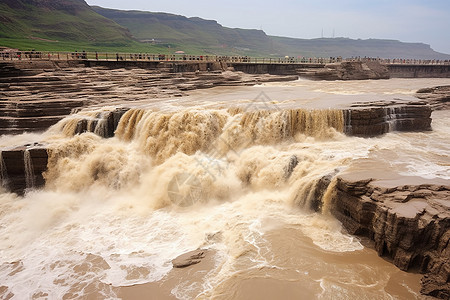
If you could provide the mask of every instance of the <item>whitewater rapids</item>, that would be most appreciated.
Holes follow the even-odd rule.
[[[450,119],[447,112],[433,112],[433,131],[429,133],[390,133],[382,137],[369,139],[344,136],[342,113],[338,110],[322,109],[313,111],[289,110],[250,113],[240,110],[202,107],[163,111],[152,108],[136,108],[128,111],[121,119],[114,138],[104,139],[93,133],[74,135],[74,116],[69,117],[44,133],[0,137],[0,146],[5,147],[38,141],[50,148],[46,185],[43,189],[29,189],[23,198],[2,190],[0,197],[0,298],[31,299],[127,298],[124,289],[152,283],[163,283],[173,276],[172,259],[191,250],[206,249],[211,253],[210,265],[193,277],[178,275],[184,280],[173,280],[166,298],[193,299],[269,299],[276,296],[327,299],[393,299],[419,298],[419,275],[404,273],[377,256],[357,238],[346,233],[335,219],[327,213],[333,181],[322,199],[313,199],[317,181],[326,176],[335,176],[367,159],[383,162],[401,174],[449,180],[448,146]],[[312,202],[320,200],[322,210],[316,213],[310,209]],[[294,156],[297,164],[289,168]]]

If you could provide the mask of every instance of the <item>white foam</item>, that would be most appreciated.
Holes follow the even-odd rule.
[[[353,160],[360,158],[373,158],[399,168],[401,173],[448,178],[448,122],[441,118],[436,121],[436,132],[425,134],[413,133],[389,134],[379,139],[363,139],[346,137],[335,132],[324,137],[297,136],[270,144],[270,139],[237,151],[230,151],[218,157],[199,150],[189,155],[178,152],[165,158],[159,165],[140,149],[139,143],[131,143],[114,138],[105,140],[88,133],[69,138],[52,133],[45,135],[0,136],[0,145],[33,141],[37,138],[52,145],[57,160],[50,162],[46,189],[28,192],[24,198],[1,192],[0,197],[0,282],[19,299],[30,298],[38,292],[47,293],[49,298],[59,299],[70,291],[77,291],[79,299],[83,297],[83,288],[94,282],[106,297],[115,297],[112,287],[133,285],[161,280],[172,269],[171,260],[183,253],[199,248],[214,249],[216,267],[204,276],[203,282],[197,283],[186,282],[172,290],[176,296],[204,294],[239,272],[261,268],[282,269],[275,261],[267,234],[280,228],[295,228],[311,239],[317,251],[335,253],[354,252],[363,248],[358,240],[342,231],[341,225],[335,219],[301,210],[297,205],[306,201],[297,197],[310,195],[313,183],[323,176],[349,166]],[[176,207],[167,192],[174,177],[184,173],[194,174],[198,181],[196,188],[200,190],[191,207]],[[298,164],[287,180],[284,170],[293,154],[298,158]],[[222,170],[211,177],[211,170],[198,164],[211,161]],[[385,162],[384,151],[395,153],[393,158]],[[322,279],[321,286],[328,291],[329,286],[326,279]],[[341,282],[336,289],[343,287]]]

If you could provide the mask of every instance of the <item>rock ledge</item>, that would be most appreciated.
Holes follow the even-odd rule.
[[[340,176],[337,180],[335,197],[333,199],[332,214],[343,223],[344,227],[352,234],[368,237],[375,242],[375,248],[379,255],[392,258],[395,265],[403,270],[415,270],[426,274],[422,280],[422,294],[445,299],[450,298],[450,198],[450,187],[445,185],[424,184],[416,185],[391,186],[376,181],[370,178],[356,181]]]

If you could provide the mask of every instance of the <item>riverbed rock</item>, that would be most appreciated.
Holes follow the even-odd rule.
[[[450,85],[445,86],[438,86],[430,88],[425,88],[421,89],[416,92],[416,97],[423,100],[427,101],[433,110],[446,110],[450,109]]]
[[[392,101],[383,101],[359,103],[352,104],[350,109],[344,110],[345,126],[344,132],[349,135],[368,137],[380,135],[393,131],[427,131],[431,130],[431,115],[432,111],[430,106],[424,101],[408,101],[394,100]]]
[[[42,173],[47,170],[48,153],[46,148],[38,144],[36,145],[27,145],[1,151],[2,165],[3,170],[0,184],[12,192],[20,195],[24,194],[27,188],[38,188],[46,185]],[[27,171],[27,159],[29,159],[29,168]],[[28,158],[25,154],[26,150],[29,154]]]
[[[289,159],[289,160],[288,164],[284,167],[284,177],[287,181],[292,174],[292,173],[297,165],[299,164],[298,159],[296,155],[292,155]]]
[[[174,268],[184,268],[201,262],[202,259],[205,258],[207,250],[203,249],[196,249],[198,250],[191,251],[186,253],[179,256],[173,260],[172,259],[172,264]]]
[[[223,71],[220,63],[179,63],[151,64],[147,65],[139,64],[133,65],[128,61],[125,68],[105,61],[106,66],[86,67],[82,64],[69,61],[0,61],[0,134],[17,134],[27,131],[43,131],[68,115],[81,108],[99,104],[110,105],[120,103],[158,98],[177,97],[185,95],[191,90],[210,88],[216,86],[239,86],[252,85],[263,82],[296,80],[298,76],[292,75],[246,74],[242,72]]]
[[[422,281],[422,293],[447,300],[450,295],[450,242],[450,187],[445,185],[426,184],[393,186],[384,184],[370,178],[357,180],[348,178],[344,175],[337,178],[336,194],[332,201],[332,212],[335,217],[340,220],[349,233],[367,237],[374,241],[374,247],[379,255],[391,258],[396,266],[403,270],[415,270],[426,274]]]

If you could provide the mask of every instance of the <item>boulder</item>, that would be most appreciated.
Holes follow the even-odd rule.
[[[207,250],[203,249],[196,249],[198,250],[191,251],[186,253],[179,256],[173,260],[172,259],[172,264],[174,268],[183,268],[196,264],[200,263],[205,256],[206,256]]]

